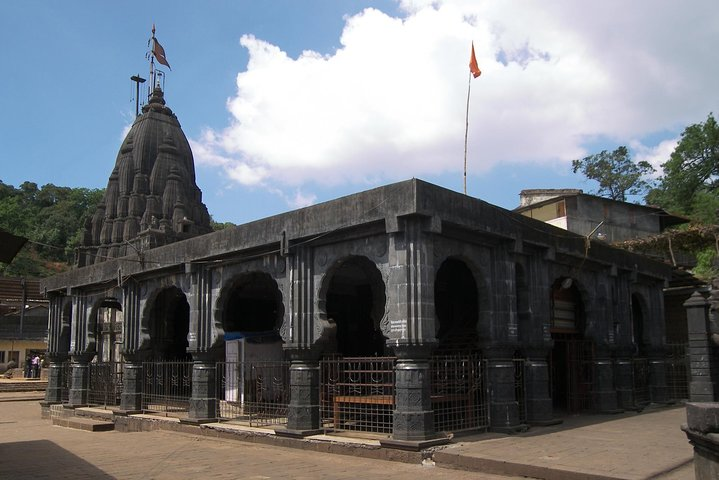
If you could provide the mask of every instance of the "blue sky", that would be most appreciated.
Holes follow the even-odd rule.
[[[505,208],[517,207],[519,190],[530,188],[596,188],[571,171],[571,159],[627,144],[635,159],[644,159],[658,165],[667,160],[683,128],[719,111],[719,63],[715,49],[719,42],[719,11],[714,0],[698,0],[682,5],[672,0],[620,2],[462,0],[344,1],[329,0],[283,1],[32,1],[6,0],[0,3],[0,41],[3,46],[0,88],[0,181],[17,186],[24,181],[96,188],[105,186],[123,137],[134,117],[134,88],[128,77],[137,73],[147,78],[146,50],[153,22],[172,68],[166,75],[165,94],[193,147],[198,182],[211,215],[218,221],[244,222],[414,176],[462,192],[464,129],[470,43],[474,41],[482,76],[471,82],[468,160],[468,193]]]

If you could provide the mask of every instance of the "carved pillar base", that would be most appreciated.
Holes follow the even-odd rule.
[[[666,404],[671,403],[670,397],[666,380],[666,361],[664,353],[664,349],[657,347],[650,352],[649,359],[649,380],[650,398],[653,403]]]
[[[432,347],[428,345],[406,345],[394,347],[397,358],[395,369],[395,409],[393,413],[393,430],[391,439],[381,441],[382,446],[411,450],[417,450],[449,441],[445,436],[436,434],[434,423],[434,414],[431,403],[431,379],[429,357]]]
[[[607,352],[603,353],[597,352],[597,357],[593,363],[594,378],[592,394],[593,409],[600,413],[620,413],[622,410],[618,407],[617,392],[614,387],[614,368],[610,357]]]
[[[506,433],[514,433],[527,430],[528,426],[520,420],[519,404],[516,394],[516,386],[515,365],[513,359],[514,347],[491,347],[485,348],[488,364],[487,376],[490,388],[490,430]]]
[[[290,352],[291,361],[290,370],[290,402],[288,408],[288,422],[286,428],[279,428],[275,430],[278,435],[294,437],[303,437],[317,434],[322,432],[320,422],[320,375],[319,364],[316,354],[309,350],[296,350]]]
[[[138,413],[142,411],[142,403],[143,383],[144,377],[142,364],[139,358],[130,358],[125,354],[125,361],[123,371],[123,391],[121,395],[120,413],[129,414]]]
[[[50,355],[49,358],[50,363],[48,367],[48,385],[45,393],[44,404],[49,405],[62,403],[63,397],[63,392],[66,387],[63,367],[63,363],[67,357],[65,356],[56,356]]]
[[[710,402],[704,403],[687,403],[686,407],[687,413],[687,423],[681,427],[694,449],[694,461],[695,479],[700,480],[714,480],[719,478],[719,404]]]
[[[534,425],[544,426],[557,424],[563,421],[553,417],[553,406],[549,390],[549,368],[547,360],[548,349],[537,349],[535,350],[527,350],[524,372],[526,412],[527,414],[527,423]]]
[[[213,358],[207,354],[193,353],[194,360],[192,374],[192,395],[190,399],[189,406],[188,419],[184,422],[193,424],[206,423],[216,421],[217,415],[217,404],[216,365]]]
[[[617,407],[627,410],[634,410],[638,408],[636,404],[634,392],[634,365],[631,356],[630,349],[622,348],[614,351],[614,379],[617,396]]]
[[[67,406],[71,408],[83,407],[88,405],[89,401],[89,362],[95,354],[75,354],[71,356],[71,384]]]

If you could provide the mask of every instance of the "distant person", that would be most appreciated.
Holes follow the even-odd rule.
[[[39,374],[40,360],[39,355],[35,354],[32,359],[32,378],[39,378]]]
[[[24,377],[27,378],[31,378],[32,374],[32,359],[31,355],[27,355],[24,366]]]

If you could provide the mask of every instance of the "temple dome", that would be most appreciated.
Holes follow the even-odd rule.
[[[165,102],[163,91],[156,86],[148,102],[142,109],[142,114],[137,117],[121,146],[103,198],[91,220],[85,226],[86,230],[79,250],[78,267],[101,262],[110,257],[122,256],[131,252],[154,247],[210,232],[210,218],[206,207],[202,202],[202,194],[195,181],[194,159],[187,139],[175,115]]]

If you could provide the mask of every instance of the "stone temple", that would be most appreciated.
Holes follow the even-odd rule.
[[[49,301],[49,383],[43,408],[101,405],[112,409],[117,419],[157,411],[189,423],[248,422],[294,436],[349,431],[381,435],[384,445],[415,449],[446,440],[450,432],[481,430],[512,432],[560,421],[563,414],[579,412],[614,412],[672,399],[671,368],[666,356],[663,288],[671,273],[668,266],[414,178],[212,233],[195,177],[192,152],[175,116],[165,104],[163,92],[157,87],[120,147],[103,202],[87,225],[76,268],[43,281]]]

